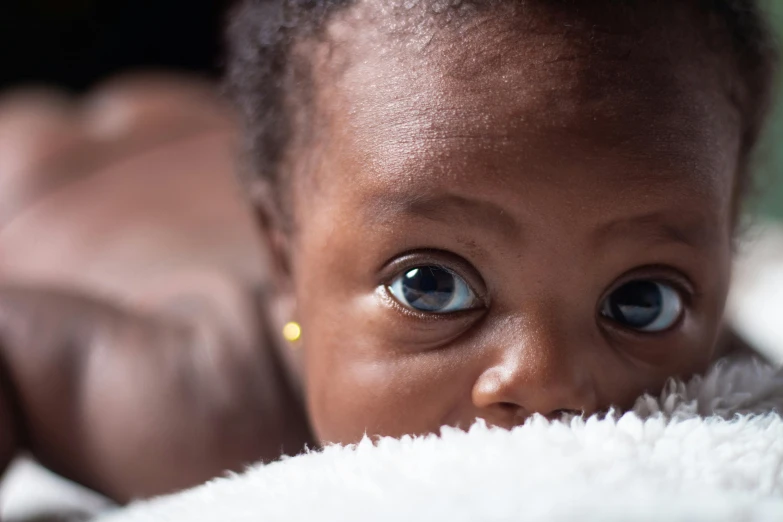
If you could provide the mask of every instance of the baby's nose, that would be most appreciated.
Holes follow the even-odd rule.
[[[583,363],[579,346],[573,346],[555,325],[541,321],[535,325],[527,324],[523,336],[501,336],[517,340],[487,350],[487,359],[484,369],[475,382],[472,391],[472,400],[481,417],[493,424],[509,427],[520,424],[530,415],[537,413],[554,419],[565,413],[590,414],[597,410],[596,392],[589,365]]]

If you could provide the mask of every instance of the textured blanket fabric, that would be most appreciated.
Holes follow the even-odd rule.
[[[783,418],[775,411],[783,411],[783,373],[752,363],[719,364],[706,376],[685,384],[671,382],[660,397],[640,397],[632,413],[585,419],[575,418],[550,423],[539,416],[511,431],[489,428],[479,422],[467,432],[444,428],[439,437],[366,440],[353,447],[333,447],[251,469],[243,474],[220,479],[186,492],[131,506],[99,518],[99,522],[232,521],[358,521],[602,521],[783,521]]]

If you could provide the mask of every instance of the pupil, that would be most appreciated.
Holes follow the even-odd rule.
[[[610,298],[610,306],[613,318],[630,326],[640,328],[648,326],[660,315],[662,307],[662,295],[658,284],[648,281],[635,281],[624,285],[614,292]]]
[[[455,286],[454,276],[448,271],[435,267],[415,268],[405,274],[402,284],[403,295],[409,304],[424,311],[436,311],[445,307],[452,299]]]

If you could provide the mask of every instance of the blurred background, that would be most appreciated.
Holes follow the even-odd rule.
[[[72,91],[80,92],[117,73],[138,69],[169,69],[191,71],[217,78],[220,69],[221,27],[230,0],[4,0],[0,22],[0,64],[0,89],[26,84],[41,84],[56,85]]]
[[[29,84],[55,86],[80,94],[113,75],[140,70],[184,71],[216,79],[220,77],[222,48],[221,27],[231,0],[5,0],[0,18],[0,90]],[[783,171],[783,104],[779,104],[759,153],[758,174],[758,197],[752,202],[753,208],[763,215],[783,219],[783,182],[779,173]],[[772,24],[783,35],[783,1],[765,0]]]
[[[768,127],[766,136],[759,149],[758,166],[758,192],[755,199],[751,201],[751,208],[762,215],[774,218],[778,220],[783,220],[783,165],[783,81],[779,80],[778,91],[778,98],[773,117]],[[766,0],[764,4],[769,14],[771,24],[777,32],[779,41],[783,40],[783,3],[779,0]]]

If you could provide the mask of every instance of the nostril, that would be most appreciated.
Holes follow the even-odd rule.
[[[572,409],[567,409],[557,409],[547,413],[539,412],[550,420],[555,420],[563,418],[565,416],[580,416],[584,415],[584,411]],[[530,414],[524,408],[517,404],[512,402],[498,402],[498,407],[505,412],[520,417],[526,417]]]
[[[550,420],[555,420],[560,419],[565,416],[581,416],[585,413],[583,411],[571,409],[559,409],[551,411],[546,417]]]

